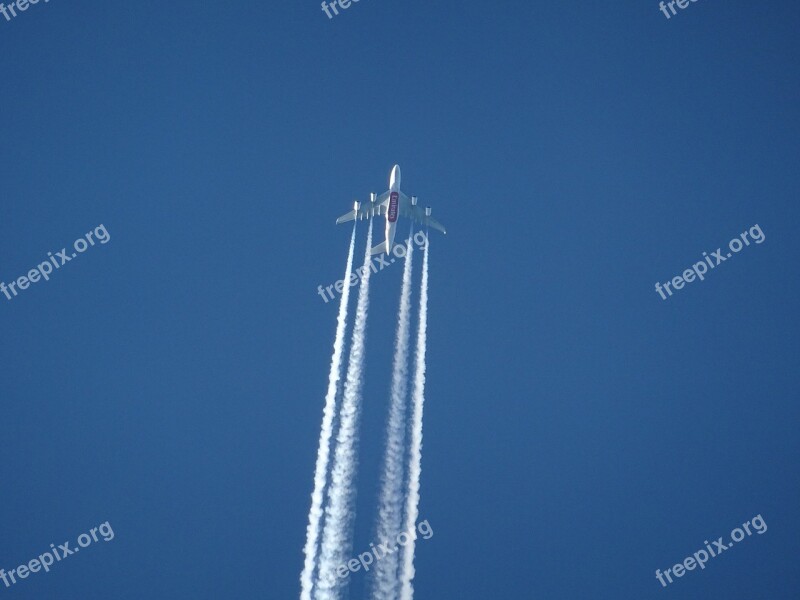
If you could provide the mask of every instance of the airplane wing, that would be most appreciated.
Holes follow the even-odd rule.
[[[343,223],[354,220],[356,217],[356,210],[352,210],[336,219],[336,225]]]
[[[399,205],[400,215],[408,218],[427,227],[430,227],[446,234],[445,228],[434,218],[426,214],[426,209],[418,205],[412,205],[410,199],[401,191],[399,199]]]
[[[374,205],[369,201],[361,203],[358,211],[352,210],[336,219],[336,224],[340,224],[346,222],[351,221],[357,218],[361,219],[371,217],[377,215],[385,214],[388,207],[389,195],[388,191],[377,197]]]
[[[390,193],[391,192],[387,191],[377,196],[376,200],[371,210],[372,210],[371,216],[379,215],[383,215],[387,214],[390,197]]]
[[[437,230],[441,231],[442,233],[446,235],[446,230],[437,220],[429,216],[425,216],[423,221],[425,225]]]

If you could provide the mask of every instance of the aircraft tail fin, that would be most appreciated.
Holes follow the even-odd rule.
[[[384,241],[382,242],[371,249],[370,254],[373,255],[385,253],[387,252],[386,247],[386,242]]]

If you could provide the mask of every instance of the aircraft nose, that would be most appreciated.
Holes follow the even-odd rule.
[[[392,170],[390,176],[390,187],[395,188],[400,186],[401,178],[401,174],[399,165],[395,165]]]

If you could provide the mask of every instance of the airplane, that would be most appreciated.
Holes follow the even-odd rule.
[[[371,192],[369,205],[355,200],[353,210],[336,219],[336,225],[356,219],[370,218],[376,215],[386,215],[385,240],[371,249],[370,255],[389,253],[394,247],[395,232],[398,216],[408,217],[416,222],[438,230],[446,234],[445,228],[431,216],[432,209],[428,207],[422,208],[418,206],[418,198],[414,196],[409,197],[400,190],[401,175],[399,165],[395,165],[391,171],[389,179],[389,190],[379,195]]]

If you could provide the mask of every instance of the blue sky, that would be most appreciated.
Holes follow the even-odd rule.
[[[654,3],[361,1],[329,21],[316,2],[199,4],[182,0],[125,4],[51,0],[0,23],[2,56],[0,281],[9,283],[102,223],[111,236],[2,305],[4,370],[0,566],[7,571],[108,520],[116,536],[0,592],[16,598],[296,598],[336,309],[315,293],[342,276],[350,229],[332,224],[357,199],[385,190],[391,165],[401,164],[404,189],[431,206],[449,235],[431,234],[431,276],[421,516],[435,533],[417,546],[417,599],[452,598],[796,598],[800,588],[796,559],[799,545],[797,300],[799,100],[797,3],[700,0],[667,21]],[[372,533],[401,269],[395,265],[372,279],[355,550],[367,549]],[[663,589],[654,576],[760,513],[769,527]],[[653,290],[757,223],[766,236],[665,301]],[[363,598],[363,575],[356,574],[350,597]]]

